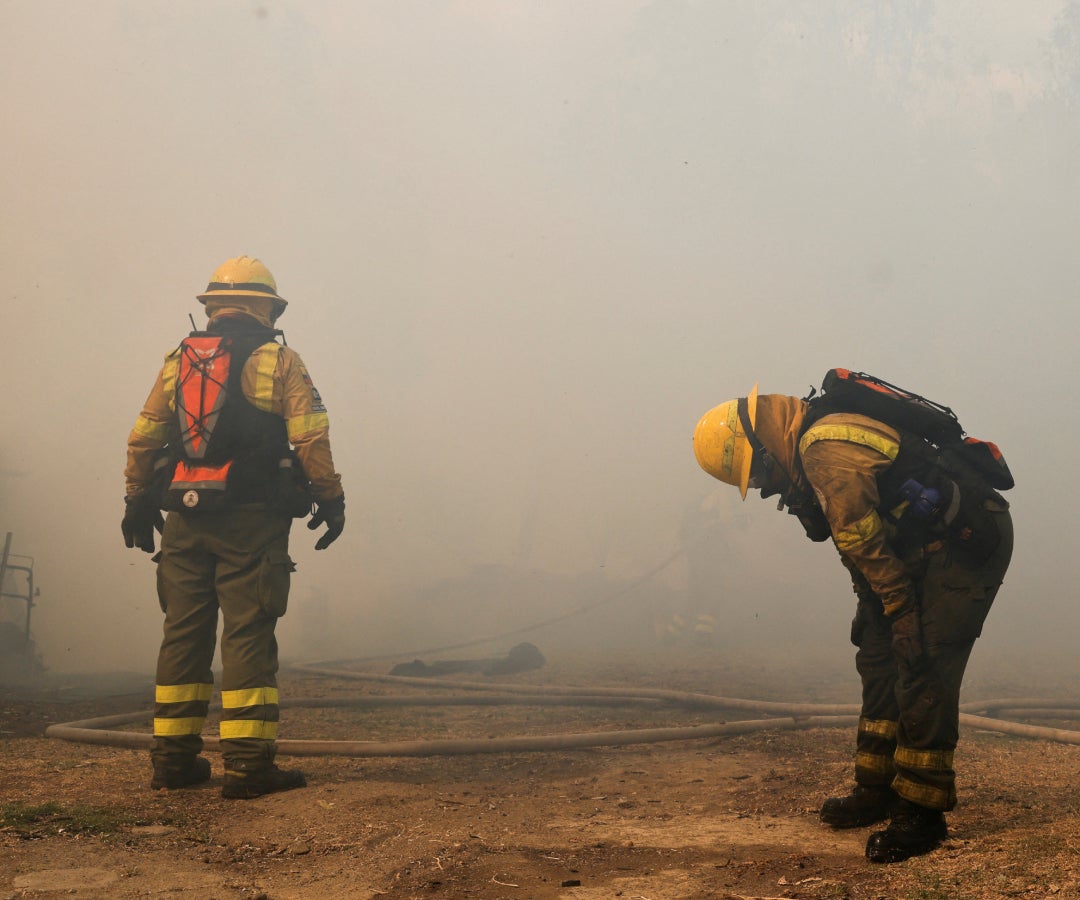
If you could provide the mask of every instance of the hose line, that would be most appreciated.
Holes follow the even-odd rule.
[[[725,737],[759,732],[856,725],[859,711],[858,705],[791,703],[726,697],[699,693],[647,688],[587,688],[556,686],[496,684],[393,676],[311,666],[295,666],[294,670],[310,675],[446,689],[464,692],[365,696],[346,698],[300,698],[280,701],[281,708],[366,708],[416,706],[516,705],[547,706],[641,706],[653,709],[667,707],[696,710],[733,710],[762,712],[773,717],[719,722],[698,725],[478,739],[441,739],[382,741],[280,739],[276,742],[277,752],[284,755],[358,757],[439,756],[556,751]],[[966,703],[961,706],[960,723],[971,728],[1060,743],[1080,744],[1080,731],[1023,724],[974,713],[1007,712],[1022,718],[1080,718],[1080,705],[1058,700],[1014,698]],[[147,750],[154,744],[153,734],[112,729],[116,726],[152,721],[153,711],[144,710],[53,725],[45,730],[46,737],[82,743]],[[220,750],[218,738],[204,737],[205,749]]]

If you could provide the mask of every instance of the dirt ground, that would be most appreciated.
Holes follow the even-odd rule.
[[[871,865],[862,855],[869,829],[833,831],[818,823],[817,810],[823,798],[848,790],[852,763],[853,728],[764,731],[742,736],[553,752],[361,759],[326,756],[278,760],[308,773],[308,788],[249,801],[222,801],[220,756],[210,752],[215,775],[209,785],[178,792],[152,792],[147,752],[45,739],[49,724],[148,708],[149,687],[99,683],[87,677],[66,688],[0,691],[0,898],[72,895],[87,897],[189,896],[203,898],[538,898],[656,900],[680,898],[963,898],[1080,896],[1080,747],[964,729],[957,755],[961,804],[949,818],[950,839],[934,854],[893,866]],[[859,694],[847,660],[823,669],[818,662],[789,659],[784,667],[700,648],[671,647],[620,658],[549,655],[546,668],[504,679],[516,684],[656,687],[791,702],[853,703]],[[529,735],[697,724],[721,719],[716,713],[628,705],[622,708],[509,706],[284,709],[282,738],[372,740]],[[417,688],[328,678],[285,668],[281,677],[282,696],[323,698],[406,693]],[[973,678],[963,699],[1003,696],[1003,682]],[[1030,685],[1017,684],[1008,693],[1031,696]],[[728,720],[762,716],[727,712]]]

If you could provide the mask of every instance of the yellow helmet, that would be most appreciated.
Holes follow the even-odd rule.
[[[258,259],[246,256],[241,256],[228,260],[215,270],[205,292],[196,296],[204,305],[209,300],[233,296],[269,299],[272,303],[271,320],[277,319],[287,306],[287,301],[278,295],[275,280],[267,267]]]
[[[708,411],[699,421],[694,431],[693,442],[695,456],[702,469],[719,480],[739,488],[742,498],[746,497],[750,475],[753,450],[738,416],[738,400],[730,400]],[[747,409],[751,430],[756,424],[758,387],[756,383],[747,397]]]

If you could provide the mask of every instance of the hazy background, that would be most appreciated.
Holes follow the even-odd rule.
[[[629,0],[293,2],[3,0],[0,4],[2,387],[0,530],[15,533],[14,552],[33,556],[40,594],[33,631],[50,670],[152,669],[161,624],[149,557],[124,548],[120,534],[125,440],[165,353],[183,337],[211,272],[228,256],[253,254],[269,265],[290,308],[280,322],[326,401],[348,500],[348,529],[329,551],[315,555],[307,529],[293,530],[298,573],[281,635],[284,657],[296,660],[406,652],[491,635],[595,607],[531,638],[547,651],[570,640],[645,646],[673,613],[711,612],[722,620],[721,645],[786,647],[803,638],[845,658],[853,596],[833,550],[806,542],[796,521],[703,475],[691,454],[691,431],[703,411],[750,388],[802,395],[833,365],[868,370],[953,406],[970,433],[999,442],[1015,474],[1016,558],[975,659],[1072,660],[1080,618],[1072,567],[1079,524],[1075,485],[1080,196],[1080,4],[1073,0],[638,2]]]

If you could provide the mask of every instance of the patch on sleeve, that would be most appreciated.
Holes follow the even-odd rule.
[[[306,369],[303,369],[302,376],[304,381],[311,391],[313,404],[312,409],[313,412],[326,412],[325,406],[317,389],[314,385]]]

